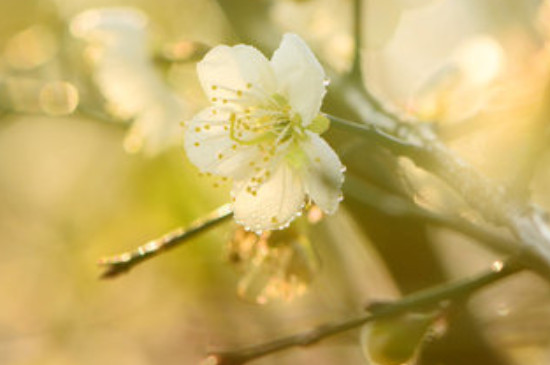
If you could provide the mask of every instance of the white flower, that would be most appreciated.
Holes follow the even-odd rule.
[[[328,214],[335,212],[341,199],[341,188],[343,181],[343,168],[337,155],[319,135],[328,128],[328,119],[319,114],[322,101],[325,92],[325,73],[314,55],[300,37],[287,33],[270,61],[252,46],[238,45],[233,47],[218,46],[211,50],[198,65],[198,73],[202,86],[213,105],[198,113],[188,125],[184,139],[186,152],[190,160],[203,172],[234,179],[232,192],[235,220],[249,230],[260,231],[284,228],[301,212],[307,196]]]
[[[439,68],[435,70],[412,96],[409,102],[409,110],[421,119],[430,120],[438,120],[442,122],[456,122],[468,120],[489,107],[497,89],[497,81],[502,72],[506,60],[504,50],[496,40],[484,35],[478,35],[467,39],[455,49]]]
[[[187,115],[188,106],[168,87],[155,68],[147,47],[148,29],[148,21],[146,15],[135,9],[122,7],[87,10],[74,17],[71,22],[71,29],[74,36],[87,42],[87,55],[92,57],[94,68],[94,79],[108,103],[109,110],[118,117],[133,120],[131,129],[125,140],[125,148],[131,152],[142,150],[149,155],[154,155],[163,151],[168,147],[181,143],[181,122]]]

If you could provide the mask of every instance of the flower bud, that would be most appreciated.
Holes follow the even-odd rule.
[[[422,343],[439,316],[439,312],[432,312],[430,313],[408,313],[401,315],[378,320],[363,327],[360,340],[363,352],[369,363],[373,365],[393,365],[412,364],[418,353]]]

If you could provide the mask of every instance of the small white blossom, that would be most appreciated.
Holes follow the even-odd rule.
[[[203,172],[233,179],[232,197],[235,219],[247,229],[257,231],[279,229],[287,226],[302,210],[308,196],[327,214],[335,212],[341,199],[341,188],[343,181],[343,167],[337,155],[319,135],[328,128],[329,120],[319,114],[325,91],[325,75],[323,69],[307,45],[296,35],[287,33],[270,61],[254,47],[243,45],[214,47],[198,65],[198,75],[202,86],[212,105],[198,113],[188,125],[184,139],[186,152],[190,160]]]
[[[442,122],[456,122],[468,120],[489,107],[497,94],[498,88],[498,78],[501,76],[506,59],[504,51],[500,44],[493,38],[483,35],[478,35],[467,39],[457,47],[441,66],[432,73],[427,78],[413,94],[408,103],[409,111],[421,119],[430,120],[438,120]]]
[[[149,155],[154,155],[163,151],[168,147],[181,143],[181,131],[180,122],[188,116],[188,106],[168,86],[156,70],[147,47],[148,33],[148,20],[145,14],[135,8],[108,8],[87,10],[74,17],[71,22],[71,29],[74,36],[83,40],[87,43],[86,52],[93,62],[94,70],[93,77],[108,104],[109,111],[120,118],[133,119],[132,127],[125,140],[125,146],[128,151],[135,152],[142,150]]]

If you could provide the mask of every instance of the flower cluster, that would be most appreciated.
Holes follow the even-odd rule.
[[[344,169],[336,153],[319,135],[329,127],[329,120],[320,113],[321,103],[326,91],[325,72],[309,48],[296,34],[286,34],[270,61],[256,48],[247,45],[219,46],[212,49],[197,66],[199,80],[212,105],[200,112],[188,123],[184,139],[186,152],[190,160],[203,172],[233,179],[232,199],[235,220],[249,230],[260,231],[284,228],[301,212],[307,199],[311,199],[326,213],[334,213],[341,199],[341,190]]]

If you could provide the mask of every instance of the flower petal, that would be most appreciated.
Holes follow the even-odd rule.
[[[230,125],[229,120],[230,110],[211,107],[203,110],[196,115],[188,124],[184,136],[184,145],[187,155],[191,162],[195,165],[203,172],[208,172],[218,175],[231,177],[235,179],[243,179],[248,177],[252,172],[251,162],[260,160],[262,157],[256,146],[241,145],[230,138]]]
[[[307,126],[311,121],[319,112],[325,92],[325,87],[324,83],[325,75],[324,70],[312,52],[303,40],[295,34],[285,34],[280,46],[273,55],[271,62],[274,71],[278,81],[278,92],[288,97],[289,103],[293,110],[297,112],[302,118],[303,125]]]
[[[253,195],[248,189],[252,182],[248,181],[235,184],[232,194],[234,198],[234,213],[235,219],[238,223],[243,225],[247,230],[259,231],[279,229],[286,227],[296,216],[300,214],[304,204],[305,196],[304,188],[300,176],[287,163],[280,163],[274,171],[271,177],[261,185]]]
[[[242,105],[244,97],[253,98],[256,102],[263,99],[275,92],[275,79],[273,71],[269,62],[265,56],[255,48],[247,45],[237,45],[232,47],[221,45],[215,47],[206,54],[202,61],[197,64],[197,71],[203,89],[212,102],[217,103],[235,101]]]
[[[309,161],[304,173],[304,182],[306,191],[310,198],[326,213],[331,214],[335,212],[342,197],[341,188],[343,184],[344,178],[343,172],[344,168],[337,155],[324,139],[314,133],[307,131],[308,136],[308,140],[302,143],[302,148]]]

